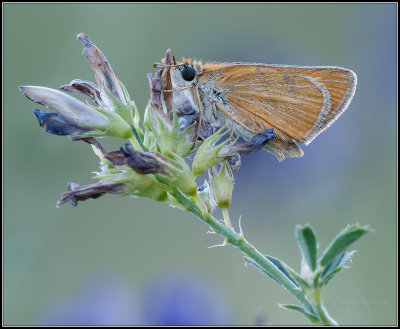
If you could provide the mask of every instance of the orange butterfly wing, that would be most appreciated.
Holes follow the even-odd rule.
[[[214,78],[229,106],[215,105],[234,121],[248,131],[254,134],[269,128],[273,128],[278,137],[267,144],[266,148],[277,156],[280,160],[288,156],[302,156],[303,152],[293,141],[308,144],[320,133],[324,130],[344,112],[354,94],[356,83],[356,75],[351,71],[346,69],[334,67],[308,67],[277,65],[235,63],[233,64],[205,64],[199,77],[199,82]]]

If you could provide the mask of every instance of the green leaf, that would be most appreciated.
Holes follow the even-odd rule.
[[[338,265],[337,266],[338,268],[347,265],[351,260],[354,255],[357,251],[358,250],[354,250],[349,252],[347,250],[341,259]]]
[[[273,257],[268,255],[264,255],[267,259],[271,261],[284,275],[297,286],[299,287],[300,285],[296,280],[296,279],[291,276],[286,269],[288,266],[281,261]]]
[[[305,227],[297,226],[295,235],[301,252],[309,267],[314,272],[316,268],[317,258],[317,241],[314,232],[310,226],[306,225]]]
[[[321,276],[323,285],[326,285],[330,280],[332,278],[349,263],[356,252],[356,250],[349,252],[345,251],[339,254],[323,271]]]
[[[351,226],[349,225],[337,235],[324,252],[319,262],[322,267],[328,266],[332,262],[336,259],[335,258],[345,251],[348,247],[350,245],[357,240],[363,235],[369,231],[367,226],[362,227],[357,224]]]
[[[290,304],[279,304],[280,307],[284,309],[297,311],[304,315],[310,321],[315,324],[321,324],[321,323],[317,316],[314,315],[308,312],[303,308],[301,306]]]
[[[321,278],[323,278],[324,277],[337,268],[342,267],[348,264],[348,263],[356,252],[356,250],[349,252],[345,251],[341,252],[328,266],[326,266],[322,273]]]
[[[327,285],[327,284],[337,273],[343,269],[343,267],[338,267],[340,268],[337,268],[325,276],[325,277],[322,281],[320,285],[321,286]]]
[[[246,256],[244,256],[244,257],[246,264],[252,265],[252,266],[272,279],[281,286],[283,287],[290,292],[294,289],[300,291],[299,286],[299,285],[295,283],[293,278],[287,276],[287,272],[286,271],[284,272],[273,263],[274,264],[276,269],[280,272],[280,276],[272,272],[269,272],[252,259]]]
[[[334,271],[337,267],[340,261],[343,257],[345,255],[346,251],[344,251],[342,252],[334,258],[332,262],[325,267],[323,271],[322,270],[321,278],[323,278],[331,272]]]
[[[303,292],[311,288],[311,287],[306,280],[303,279],[296,271],[291,268],[286,264],[282,262],[281,263],[282,265],[288,272],[296,281],[300,286],[301,287]]]
[[[267,257],[267,261],[273,264],[271,268],[263,267],[251,258],[244,256],[245,262],[246,260],[246,265],[251,265],[262,273],[268,276],[292,295],[299,301],[311,312],[313,312],[313,306],[307,298],[307,297],[298,285],[293,282],[293,278],[291,279],[270,260]]]

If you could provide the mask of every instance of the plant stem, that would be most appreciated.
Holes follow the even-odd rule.
[[[292,295],[312,314],[316,315],[322,325],[339,325],[336,321],[332,319],[322,304],[320,287],[317,285],[314,286],[312,297],[313,303],[308,299],[301,289],[292,282],[269,260],[244,238],[244,236],[235,232],[231,226],[229,227],[209,214],[196,194],[189,199],[185,196],[175,187],[171,193],[179,203],[181,203],[186,209],[194,214],[210,227],[215,232],[224,237],[226,243],[231,244],[239,249],[256,264],[259,269],[288,291]]]
[[[209,214],[201,210],[204,208],[200,201],[197,197],[192,197],[191,200],[187,199],[179,190],[175,189],[172,193],[176,200],[184,206],[191,212],[198,217],[209,226],[210,226],[213,231],[224,237],[226,242],[231,244],[239,249],[258,265],[264,272],[280,285],[282,286],[307,308],[311,313],[315,313],[313,305],[307,299],[299,287],[295,285],[270,261],[245,239],[242,235],[235,232],[232,228],[228,228],[225,224],[214,218]],[[198,205],[196,201],[200,202]]]
[[[233,229],[230,219],[228,208],[221,208],[225,224],[228,228]]]
[[[332,326],[337,326],[338,324],[328,313],[323,304],[321,298],[321,291],[319,287],[314,287],[314,291],[315,307],[317,313],[322,323],[322,324]]]

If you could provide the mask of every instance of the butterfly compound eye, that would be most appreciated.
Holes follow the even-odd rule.
[[[189,66],[184,67],[181,73],[182,74],[182,78],[187,81],[191,81],[195,78],[196,72],[193,66],[187,65]]]

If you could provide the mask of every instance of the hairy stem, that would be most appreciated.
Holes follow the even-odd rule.
[[[321,291],[319,287],[314,287],[314,291],[315,309],[320,319],[322,324],[332,326],[337,326],[338,324],[328,313],[323,304],[321,298]]]
[[[230,219],[228,208],[221,208],[225,224],[228,228],[233,229]]]
[[[186,209],[198,217],[209,226],[210,226],[213,231],[224,237],[226,242],[238,248],[252,260],[275,281],[282,286],[312,313],[315,313],[314,307],[311,303],[305,296],[299,287],[296,286],[270,261],[252,245],[240,234],[236,233],[233,229],[228,227],[223,223],[213,217],[200,209],[204,207],[197,203],[198,198],[191,198],[191,200],[187,198],[179,191],[176,188],[172,193],[176,200],[186,207]]]
[[[244,254],[256,264],[259,269],[288,291],[292,295],[312,314],[316,315],[321,325],[339,325],[328,313],[321,301],[321,290],[317,283],[314,285],[312,293],[308,298],[299,287],[295,285],[266,257],[244,238],[242,232],[239,234],[235,232],[231,225],[228,225],[216,219],[210,214],[206,210],[197,194],[188,198],[177,189],[173,188],[174,189],[170,192],[176,200],[205,223],[215,232],[219,234],[225,238],[225,242],[234,246],[241,250]],[[224,214],[225,222],[226,219]]]

